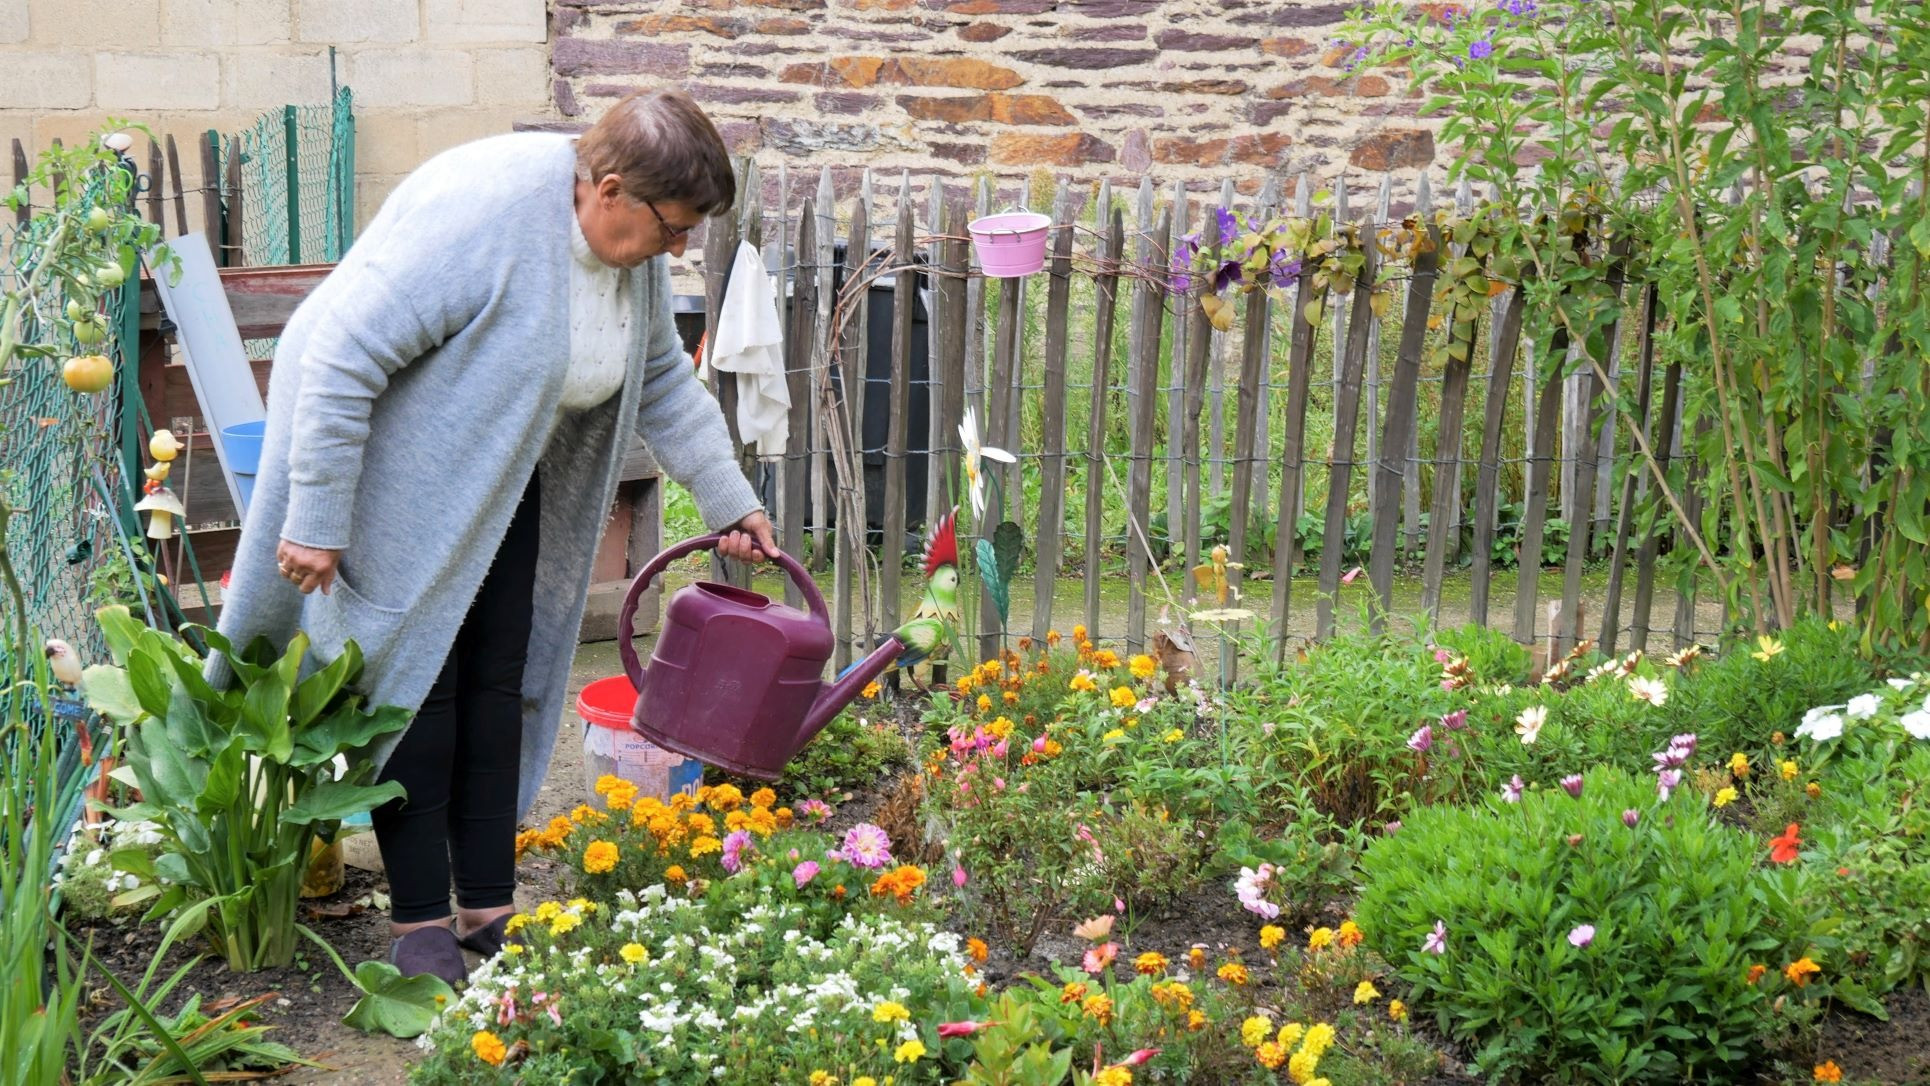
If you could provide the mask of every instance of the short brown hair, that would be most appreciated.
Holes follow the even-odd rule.
[[[730,158],[719,132],[693,100],[679,89],[660,89],[632,94],[618,102],[581,137],[577,144],[578,178],[594,182],[611,173],[620,176],[625,194],[635,201],[672,201],[685,203],[706,216],[720,213],[735,204],[736,183]]]

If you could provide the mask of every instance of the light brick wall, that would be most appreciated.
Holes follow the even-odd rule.
[[[539,121],[551,112],[547,14],[544,0],[0,0],[0,155],[13,137],[35,153],[57,138],[71,144],[115,117],[138,122],[179,141],[186,185],[201,184],[198,141],[208,129],[237,133],[269,109],[326,103],[331,89],[329,46],[336,47],[335,78],[356,92],[358,221],[366,222],[399,179],[434,153],[465,140],[510,130],[519,122]],[[199,200],[187,200],[190,229],[201,228]]]

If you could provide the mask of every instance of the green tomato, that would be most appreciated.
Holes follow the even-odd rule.
[[[88,310],[78,300],[70,299],[65,305],[65,314],[70,321],[81,322],[87,318]]]
[[[120,286],[125,280],[126,274],[118,263],[104,263],[95,271],[95,279],[102,286],[110,289]]]
[[[88,230],[97,233],[105,232],[113,224],[113,217],[105,208],[95,207],[90,210],[85,219],[85,225]]]
[[[105,336],[105,330],[103,326],[95,323],[91,320],[80,320],[73,324],[72,333],[76,342],[85,345],[92,345],[101,342]]]

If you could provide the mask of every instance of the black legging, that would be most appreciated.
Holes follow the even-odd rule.
[[[401,783],[408,795],[373,810],[372,821],[390,884],[393,922],[412,923],[448,917],[451,871],[460,907],[483,910],[513,904],[515,836],[522,732],[522,685],[532,621],[532,599],[538,550],[540,497],[537,475],[533,474],[504,538],[433,687],[379,777]]]

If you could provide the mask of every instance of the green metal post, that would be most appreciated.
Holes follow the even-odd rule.
[[[337,191],[341,206],[338,222],[341,236],[335,257],[339,260],[350,248],[355,234],[354,223],[356,207],[355,176],[355,150],[356,136],[354,115],[352,111],[352,94],[350,88],[343,88],[340,93],[337,107],[341,117],[341,125],[336,134],[341,166],[338,178]]]
[[[288,260],[291,265],[301,263],[300,214],[301,210],[298,115],[296,106],[288,105],[284,107],[284,139],[287,209]]]

